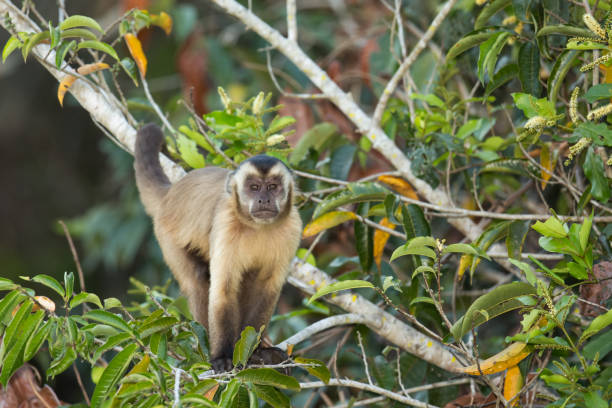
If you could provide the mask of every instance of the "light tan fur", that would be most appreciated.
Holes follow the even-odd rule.
[[[208,328],[213,366],[226,368],[234,345],[244,327],[252,326],[258,329],[269,321],[286,278],[289,264],[299,244],[302,226],[301,220],[293,202],[294,187],[290,172],[279,162],[268,170],[268,175],[281,176],[286,195],[279,203],[279,215],[270,221],[251,217],[245,210],[246,198],[242,191],[249,175],[259,175],[259,170],[252,164],[247,162],[234,172],[215,167],[193,170],[175,184],[165,185],[162,176],[151,177],[152,158],[138,157],[138,143],[144,145],[139,151],[150,152],[145,145],[149,133],[158,131],[149,125],[139,132],[135,165],[137,182],[145,208],[153,218],[154,230],[166,262],[176,278],[182,291],[189,298],[190,308],[196,320]]]

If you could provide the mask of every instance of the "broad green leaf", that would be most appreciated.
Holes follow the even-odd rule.
[[[430,237],[424,237],[420,236],[414,238],[409,241],[404,245],[397,248],[393,253],[390,259],[392,261],[397,258],[401,256],[408,255],[420,255],[428,257],[435,259],[436,255],[434,251],[430,247],[435,246],[435,242],[434,238]]]
[[[77,357],[76,352],[73,347],[69,346],[65,348],[64,353],[60,355],[58,359],[54,360],[50,365],[46,372],[47,376],[52,378],[61,373],[65,371],[73,364]]]
[[[373,231],[364,222],[354,222],[355,245],[359,258],[362,270],[366,273],[369,271],[373,261]],[[363,217],[367,217],[370,206],[368,202],[358,204],[356,212]]]
[[[138,69],[134,60],[129,57],[125,57],[119,61],[119,64],[127,75],[131,78],[135,86],[138,86],[138,78],[139,76]],[[140,109],[148,110],[150,107],[149,105],[139,104]],[[129,105],[129,99],[128,102]]]
[[[548,237],[559,238],[563,238],[567,237],[567,233],[563,224],[558,218],[554,217],[549,217],[544,223],[537,221],[531,228],[535,230],[541,234]]]
[[[179,152],[181,159],[185,161],[190,167],[196,169],[205,167],[206,163],[204,157],[199,152],[196,145],[195,141],[188,138],[181,134],[180,133],[176,139]]]
[[[537,279],[535,275],[535,273],[533,269],[529,264],[515,259],[509,258],[508,261],[520,269],[524,273],[525,273],[526,278],[529,283],[530,284],[534,286],[537,284]]]
[[[590,192],[594,198],[603,203],[608,201],[610,197],[610,190],[608,180],[606,176],[603,162],[600,156],[596,154],[592,146],[588,149],[583,167],[585,175],[589,180],[591,184]]]
[[[612,323],[612,310],[610,310],[598,316],[592,321],[582,334],[579,340],[579,343],[583,343],[587,339],[592,336],[598,333]]]
[[[82,293],[77,294],[70,300],[69,305],[71,309],[85,302],[94,304],[100,308],[103,307],[101,302],[99,298],[96,294],[84,292],[80,292]]]
[[[91,399],[91,407],[96,408],[100,407],[107,400],[111,397],[111,392],[121,377],[128,367],[138,348],[138,344],[129,344],[111,360],[107,367],[104,370],[96,386]]]
[[[85,27],[93,29],[99,31],[101,34],[103,31],[100,25],[93,19],[89,17],[81,15],[74,15],[65,19],[59,26],[60,30],[65,30],[76,27]]]
[[[13,291],[6,294],[0,302],[0,324],[4,322],[9,314],[10,314],[21,301],[25,299],[25,296],[16,291]]]
[[[256,349],[260,341],[260,333],[251,326],[247,326],[242,332],[240,338],[236,343],[234,348],[233,357],[233,362],[234,366],[246,366],[247,363],[254,350]]]
[[[342,180],[346,180],[354,162],[355,154],[357,150],[357,146],[352,144],[343,144],[332,151],[331,155],[330,172],[330,176],[335,179]]]
[[[598,100],[603,99],[608,99],[612,98],[612,84],[608,83],[600,84],[590,87],[584,96],[585,100],[589,103],[593,103]]]
[[[37,45],[50,38],[50,34],[48,31],[44,31],[35,34],[29,37],[22,48],[22,55],[25,62],[29,54],[33,48]]]
[[[519,78],[524,92],[535,96],[539,96],[542,88],[539,80],[540,62],[540,54],[538,46],[533,42],[526,42],[520,47],[518,56]]]
[[[598,355],[600,360],[604,359],[612,350],[612,330],[608,330],[591,338],[585,345],[583,349],[583,356],[590,360],[594,360],[596,355]]]
[[[313,236],[323,231],[334,227],[349,220],[353,220],[357,218],[356,214],[352,212],[344,211],[332,211],[324,214],[315,219],[306,225],[303,232],[303,237],[308,237]]]
[[[533,0],[512,0],[512,4],[514,13],[516,17],[520,20],[524,22],[531,23],[529,19],[530,10],[531,2]]]
[[[282,374],[275,370],[270,368],[252,368],[240,371],[235,378],[245,383],[251,383],[259,385],[266,385],[273,386],[277,388],[286,389],[299,392],[300,388],[299,382],[295,378]]]
[[[516,259],[521,259],[521,256],[524,242],[530,227],[530,221],[514,221],[509,225],[508,230],[508,234],[506,238],[506,245],[509,257]]]
[[[66,292],[65,298],[69,300],[72,296],[74,287],[74,273],[72,272],[65,272],[64,275],[64,284]]]
[[[586,250],[591,230],[593,217],[593,211],[590,216],[586,218],[580,228],[579,235],[579,239],[582,251]]]
[[[92,310],[83,315],[84,319],[96,321],[110,326],[120,330],[124,332],[131,332],[131,329],[127,323],[120,317],[114,314],[107,311],[101,310]]]
[[[412,278],[413,278],[418,274],[423,274],[428,273],[435,274],[435,270],[430,266],[426,265],[420,265],[422,266],[418,266],[413,273]]]
[[[13,36],[11,36],[3,48],[2,55],[2,62],[4,63],[6,59],[12,52],[23,45],[23,44],[17,37]]]
[[[430,106],[438,107],[439,108],[444,109],[445,105],[444,101],[434,94],[422,94],[414,93],[410,95],[411,98],[417,100],[421,100],[425,102]]]
[[[578,256],[580,255],[580,248],[574,247],[572,241],[566,238],[540,237],[538,241],[539,245],[548,252],[552,252],[568,254]]]
[[[607,50],[608,46],[599,42],[591,41],[575,40],[571,40],[567,42],[566,48],[572,50],[595,50],[599,49],[603,50]]]
[[[361,280],[346,280],[344,281],[340,281],[329,284],[322,287],[313,295],[312,295],[308,301],[308,303],[312,303],[315,300],[321,297],[331,293],[343,290],[353,289],[360,288],[374,288],[373,284],[369,282]]]
[[[104,299],[104,309],[110,309],[120,307],[122,306],[122,304],[120,300],[116,298],[110,297],[112,298],[108,298]]]
[[[293,125],[297,121],[293,117],[289,116],[277,116],[270,124],[267,133],[272,134],[276,133],[289,126]]]
[[[328,383],[331,377],[331,373],[325,364],[319,360],[300,357],[295,357],[294,360],[296,363],[307,364],[314,364],[314,366],[310,366],[302,367],[307,370],[307,372],[321,380],[326,384]]]
[[[556,102],[559,90],[564,82],[567,74],[574,65],[578,63],[578,58],[581,54],[581,52],[576,50],[566,50],[557,57],[550,74],[547,84],[547,94],[548,98],[552,103]]]
[[[289,158],[289,161],[292,166],[298,165],[306,156],[310,148],[320,152],[329,140],[331,138],[338,133],[338,128],[333,124],[325,122],[314,126],[305,133],[300,139],[298,143],[293,150]]]
[[[48,27],[49,25],[50,41],[50,48],[54,49],[59,43],[61,37],[60,36],[60,32],[59,28],[56,28],[52,26],[51,21],[49,21]]]
[[[442,250],[442,254],[451,253],[457,253],[468,254],[486,258],[486,259],[490,260],[490,257],[484,252],[479,250],[473,246],[469,244],[459,243],[455,243],[457,244],[452,244],[447,246]]]
[[[20,329],[20,325],[26,320],[27,316],[29,316],[32,309],[33,303],[29,298],[26,301],[22,303],[18,310],[13,317],[6,329],[3,337],[0,349],[0,362],[4,358],[5,354],[11,346],[13,346],[14,342],[17,337],[17,333]]]
[[[493,0],[487,4],[479,14],[474,24],[474,28],[477,29],[484,27],[490,18],[498,12],[512,4],[512,0]]]
[[[44,274],[40,274],[35,276],[30,280],[42,284],[47,287],[53,290],[57,293],[63,298],[65,298],[65,293],[64,289],[60,283],[54,278],[50,276]],[[24,280],[29,280],[28,278]]]
[[[493,41],[486,51],[481,66],[479,58],[479,76],[483,84],[485,72],[488,74],[489,78],[493,77],[495,73],[495,67],[497,64],[498,57],[501,51],[509,39],[511,34],[507,32],[500,32],[496,37],[492,37]],[[484,45],[491,41],[489,40],[481,45],[481,53]]]
[[[368,182],[357,182],[355,183],[350,183],[346,186],[347,189],[328,196],[321,202],[317,206],[313,214],[313,218],[317,218],[323,214],[336,208],[348,204],[370,201],[383,201],[389,192],[387,189],[374,183]]]
[[[62,41],[59,46],[56,52],[56,56],[55,63],[57,68],[60,68],[65,59],[67,53],[71,50],[77,49],[76,48],[76,41],[72,40],[73,41]]]
[[[5,278],[0,278],[0,291],[11,290],[17,288],[17,285],[13,283],[14,282],[9,279]]]
[[[61,31],[60,35],[61,39],[70,38],[82,38],[88,40],[97,40],[97,36],[89,30],[81,28],[72,28],[65,30]]]
[[[41,347],[44,342],[48,337],[55,324],[54,320],[49,320],[39,329],[38,329],[34,335],[30,336],[26,343],[24,351],[24,361],[28,361],[35,356]]]
[[[220,397],[219,402],[219,406],[224,407],[232,407],[233,405],[232,403],[237,395],[241,385],[238,379],[234,378],[227,384]]]
[[[138,331],[139,336],[143,339],[153,334],[161,331],[165,331],[171,328],[179,322],[175,317],[165,316],[157,319],[139,328]]]
[[[538,99],[531,95],[524,93],[513,93],[512,96],[517,107],[522,110],[527,118],[530,118],[534,116],[542,116],[547,118],[551,118],[555,116],[556,112],[554,104],[546,98],[542,98]]]
[[[129,333],[118,333],[108,338],[106,342],[102,345],[96,348],[92,361],[97,361],[103,354],[105,352],[133,338]]]
[[[182,395],[180,399],[181,403],[191,403],[200,404],[195,406],[201,406],[204,408],[216,408],[220,406],[199,394],[193,393],[187,393],[189,394]]]
[[[497,314],[505,313],[505,311],[515,309],[522,306],[516,302],[523,303],[516,298],[523,296],[532,295],[536,295],[536,290],[532,285],[522,282],[513,282],[508,284],[500,285],[474,301],[468,309],[463,317],[452,326],[451,331],[455,339],[459,339],[473,328],[485,321],[480,311],[483,310],[493,317]]]
[[[119,61],[118,55],[117,54],[113,47],[106,43],[100,41],[92,40],[87,40],[79,43],[76,49],[80,50],[85,48],[90,49],[94,49],[108,54],[116,60]]]
[[[416,297],[410,301],[409,306],[410,307],[411,307],[416,304],[421,303],[426,303],[435,305],[435,304],[434,300],[429,297],[421,296],[417,297]]]
[[[597,391],[591,391],[589,392],[584,394],[584,401],[587,407],[592,408],[609,408],[609,406],[608,402],[601,397]]]
[[[20,318],[19,330],[15,332],[13,336],[5,342],[3,341],[3,346],[8,345],[9,347],[2,365],[2,371],[0,374],[0,383],[5,387],[13,373],[24,363],[24,351],[27,342],[35,330],[38,328],[44,317],[44,312],[40,310],[32,314],[29,314]],[[8,328],[5,336],[8,336]]]
[[[570,37],[579,37],[583,38],[594,37],[594,34],[590,30],[570,25],[548,25],[538,30],[537,37],[549,35],[562,35]]]
[[[288,397],[274,388],[270,386],[253,384],[251,388],[257,397],[269,404],[274,408],[290,408],[290,401]]]
[[[572,136],[574,138],[577,140],[583,137],[589,138],[596,145],[612,147],[612,131],[606,123],[582,122],[576,127]]]
[[[178,130],[187,136],[201,147],[208,151],[210,153],[216,153],[214,149],[206,139],[203,135],[198,132],[193,130],[185,125],[181,125]]]
[[[485,97],[487,97],[496,89],[500,87],[512,79],[518,76],[519,69],[517,64],[510,64],[503,67],[496,72],[490,80],[487,85],[485,91]]]
[[[446,59],[447,61],[456,58],[456,57],[469,49],[474,47],[486,41],[493,35],[499,31],[487,31],[485,32],[478,32],[471,34],[467,35],[461,39],[451,47],[447,54]]]

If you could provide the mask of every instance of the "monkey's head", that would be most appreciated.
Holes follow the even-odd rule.
[[[234,196],[237,202],[237,210],[248,219],[258,224],[270,224],[287,215],[292,204],[293,184],[293,177],[290,169],[279,159],[265,155],[257,155],[242,162],[239,167],[228,175],[227,184],[227,191]]]

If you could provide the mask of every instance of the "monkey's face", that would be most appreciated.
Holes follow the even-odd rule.
[[[229,183],[235,193],[241,212],[258,224],[269,224],[275,222],[281,214],[285,214],[288,205],[292,179],[290,172],[281,161],[269,156],[255,156],[242,164],[230,178]]]

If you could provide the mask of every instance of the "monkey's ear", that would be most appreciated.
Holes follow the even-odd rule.
[[[235,185],[235,180],[234,176],[236,172],[235,170],[228,173],[226,180],[226,191],[231,194],[233,189]]]

